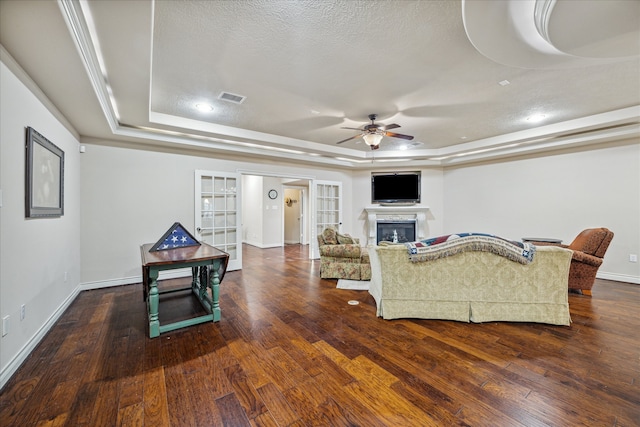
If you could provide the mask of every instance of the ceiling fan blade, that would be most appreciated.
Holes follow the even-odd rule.
[[[356,135],[354,136],[353,136],[349,138],[342,140],[336,143],[337,144],[341,144],[345,142],[349,141],[353,139],[359,138],[362,136],[360,135]]]
[[[390,124],[383,127],[384,130],[388,130],[398,128],[401,126],[397,124]]]
[[[385,132],[385,135],[389,137],[399,138],[402,139],[411,140],[415,137],[408,135],[401,134],[390,132]]]
[[[341,127],[341,129],[345,129],[354,130],[363,131],[363,129],[361,128],[344,127]]]

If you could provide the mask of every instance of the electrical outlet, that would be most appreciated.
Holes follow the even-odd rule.
[[[4,336],[8,334],[9,330],[9,320],[10,316],[9,315],[2,317],[2,336]]]
[[[21,321],[24,320],[26,313],[26,308],[25,304],[23,304],[21,305],[20,314],[20,319]]]
[[[629,257],[629,262],[638,262],[638,258],[637,254],[630,254]]]

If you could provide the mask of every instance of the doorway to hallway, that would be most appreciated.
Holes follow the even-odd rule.
[[[301,188],[285,187],[284,190],[284,244],[300,244],[304,242],[304,204],[303,199],[304,193]]]

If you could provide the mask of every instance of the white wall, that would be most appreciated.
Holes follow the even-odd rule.
[[[2,61],[0,68],[0,185],[2,192],[2,205],[0,212],[0,319],[9,315],[9,333],[0,339],[0,388],[17,368],[46,331],[46,325],[59,316],[66,306],[76,294],[80,279],[80,160],[77,140],[45,107]],[[64,175],[64,216],[57,218],[25,219],[25,151],[26,129],[29,125],[65,152]],[[23,303],[26,309],[24,320],[20,321],[20,308]]]
[[[262,192],[263,194],[263,179],[261,176],[247,175],[242,175],[242,207],[243,235],[243,242],[255,246],[260,247],[262,243],[263,225],[262,217],[263,205]]]
[[[242,202],[243,230],[244,242],[260,248],[278,247],[283,245],[283,232],[282,225],[283,219],[281,187],[281,178],[247,175],[242,175],[243,191]],[[274,188],[278,193],[277,198],[273,200],[268,197],[268,192]]]
[[[147,151],[96,144],[86,144],[86,153],[82,155],[81,169],[82,231],[81,242],[82,258],[81,283],[87,287],[97,287],[136,282],[140,280],[141,273],[139,248],[141,244],[155,242],[176,220],[190,230],[194,229],[194,173],[196,169],[257,175],[301,176],[324,180],[337,180],[342,182],[347,195],[351,194],[351,176],[349,172],[281,164],[255,163],[157,151]],[[280,179],[264,176],[259,198],[267,198],[266,191],[276,185],[279,193],[277,213],[282,215],[282,195]],[[346,212],[351,212],[352,204],[350,200],[344,200]],[[273,243],[271,236],[263,237],[263,245]],[[345,221],[350,228],[354,222],[348,217]],[[282,219],[278,221],[281,237],[282,231]]]
[[[640,143],[636,141],[626,145],[619,144],[587,151],[568,153],[446,170],[444,174],[444,202],[445,234],[460,232],[486,232],[514,239],[525,237],[553,237],[561,239],[568,245],[582,229],[594,227],[608,227],[615,235],[597,277],[640,283],[640,263],[629,263],[629,254],[640,254]]]
[[[261,195],[263,202],[263,225],[262,246],[263,248],[283,246],[284,242],[283,229],[284,219],[283,204],[283,192],[284,192],[280,178],[270,177],[264,177],[263,182],[263,190]],[[277,191],[277,197],[273,199],[268,198],[268,192],[273,189]]]

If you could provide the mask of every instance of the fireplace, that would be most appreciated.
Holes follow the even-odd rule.
[[[427,219],[428,207],[420,205],[412,205],[410,206],[371,206],[364,209],[366,213],[367,245],[375,245],[384,240],[393,241],[393,233],[395,229],[398,238],[398,242],[403,242],[400,240],[413,241],[417,241],[426,239],[428,234]]]
[[[377,228],[376,237],[376,245],[383,241],[398,243],[412,242],[416,240],[416,220],[400,221],[389,221],[381,220],[376,223]]]

